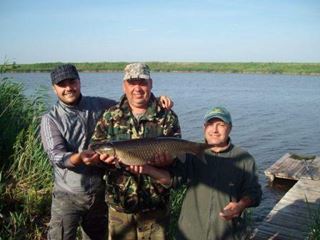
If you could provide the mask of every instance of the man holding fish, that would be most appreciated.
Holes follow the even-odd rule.
[[[105,239],[105,235],[107,228],[106,205],[104,200],[105,192],[105,184],[102,178],[104,173],[103,169],[96,166],[101,162],[97,153],[87,149],[96,124],[103,111],[108,108],[116,104],[116,102],[107,98],[83,96],[81,92],[81,87],[79,74],[75,66],[71,64],[63,64],[56,67],[51,73],[51,79],[52,87],[58,98],[57,103],[42,117],[41,126],[41,137],[44,148],[47,153],[53,167],[54,177],[54,184],[52,196],[51,215],[48,234],[48,239],[76,239],[77,229],[80,225],[82,229],[82,239]],[[170,106],[170,100],[164,97],[159,99],[167,106]]]
[[[132,173],[127,167],[117,164],[118,160],[113,157],[103,153],[100,158],[109,164],[105,174],[106,188],[106,200],[109,207],[109,239],[165,239],[169,222],[169,211],[168,207],[169,199],[169,189],[164,185],[160,184],[148,175],[139,175]],[[134,63],[126,66],[124,71],[123,86],[124,94],[117,105],[105,111],[102,117],[97,124],[92,140],[93,149],[98,144],[105,141],[111,141],[150,138],[165,136],[172,137],[180,137],[181,133],[178,118],[173,111],[162,108],[157,102],[151,91],[152,87],[152,81],[149,67],[141,63]],[[164,152],[160,153],[156,156],[159,161],[170,162],[172,161],[170,154]]]
[[[176,187],[182,184],[187,184],[187,191],[183,202],[179,219],[177,233],[175,237],[177,240],[196,239],[235,240],[248,239],[250,232],[248,229],[246,214],[245,210],[249,207],[255,207],[259,205],[262,193],[260,185],[257,178],[255,162],[254,158],[246,151],[237,146],[233,145],[229,136],[232,128],[232,122],[230,113],[224,107],[215,107],[206,113],[204,120],[204,135],[206,143],[210,144],[211,148],[207,150],[201,157],[192,155],[187,155],[184,163],[179,161],[171,168],[170,172],[150,165],[132,166],[130,167],[132,171],[138,174],[147,174],[164,185]]]

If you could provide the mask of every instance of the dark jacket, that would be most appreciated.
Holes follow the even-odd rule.
[[[246,226],[244,214],[232,221],[225,221],[219,217],[219,212],[231,201],[238,201],[243,197],[248,197],[254,201],[253,207],[259,205],[261,198],[261,188],[258,182],[254,158],[247,152],[231,144],[229,148],[223,152],[219,153],[213,153],[208,149],[200,160],[189,154],[184,164],[177,163],[172,172],[174,176],[173,181],[174,187],[186,182],[188,188],[183,203],[179,220],[176,239],[204,240],[209,239],[244,239],[246,234]]]

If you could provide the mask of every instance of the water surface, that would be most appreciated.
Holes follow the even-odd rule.
[[[263,188],[263,199],[261,205],[256,209],[254,214],[255,220],[259,222],[271,209],[287,190],[287,186],[270,187],[264,175],[264,171],[283,155],[288,152],[320,155],[320,76],[265,75],[249,74],[186,73],[153,73],[153,92],[157,95],[168,95],[174,100],[174,111],[178,114],[182,130],[183,138],[198,141],[202,140],[202,120],[205,113],[210,107],[218,105],[224,106],[230,111],[233,118],[233,129],[231,133],[232,142],[246,149],[255,157],[258,167],[259,179]],[[122,92],[122,73],[80,73],[83,95],[94,95],[118,99]],[[53,104],[56,100],[50,86],[49,73],[22,73],[20,74],[7,74],[6,76],[14,77],[19,82],[23,82],[27,96],[33,94],[42,85],[47,89],[50,96],[49,104]]]

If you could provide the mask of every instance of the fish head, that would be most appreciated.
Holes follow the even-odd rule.
[[[102,154],[107,154],[111,156],[113,156],[115,155],[115,151],[114,147],[112,143],[107,141],[100,141],[102,142],[97,142],[93,144],[90,145],[91,150],[92,150],[97,153],[101,155]]]

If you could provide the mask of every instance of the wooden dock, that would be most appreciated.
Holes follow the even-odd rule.
[[[298,180],[297,182],[274,207],[261,224],[254,230],[252,239],[269,239],[298,240],[307,239],[310,230],[309,227],[314,221],[313,217],[315,213],[320,213],[320,157],[315,157],[306,161],[299,159],[292,159],[290,154],[286,154],[268,169],[264,173],[272,180],[275,178],[283,178],[293,180]]]
[[[300,156],[293,154],[287,153],[282,157],[278,161],[265,171],[265,175],[272,181],[276,178],[295,180],[297,181],[304,178],[314,180],[320,180],[320,157],[314,156]]]

